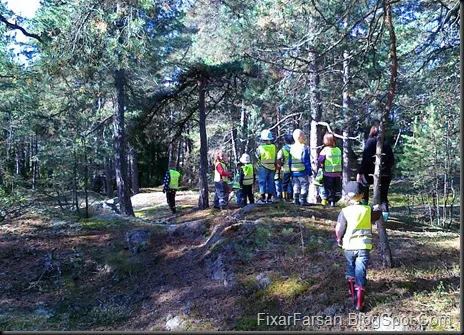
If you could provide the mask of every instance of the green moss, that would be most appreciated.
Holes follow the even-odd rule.
[[[302,283],[299,279],[295,278],[288,278],[290,279],[279,280],[271,283],[266,290],[268,295],[280,298],[288,299],[292,299],[306,291],[310,286],[306,283]]]
[[[126,224],[126,222],[121,220],[109,220],[97,218],[91,218],[87,219],[82,219],[79,221],[82,227],[83,228],[89,230],[105,230]]]
[[[137,263],[130,259],[129,255],[126,252],[122,251],[120,253],[114,254],[109,255],[106,262],[109,266],[113,267],[115,274],[121,277],[129,276],[132,277],[136,275],[141,269],[141,264]]]

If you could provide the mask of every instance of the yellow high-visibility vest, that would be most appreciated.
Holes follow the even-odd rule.
[[[372,235],[371,212],[371,207],[364,205],[353,205],[343,208],[342,210],[347,222],[346,232],[343,238],[343,249],[350,250],[372,250]]]
[[[216,162],[215,165],[215,170],[214,181],[216,182],[220,182],[221,180],[227,183],[229,182],[229,178],[225,176],[221,176],[217,170],[216,168],[218,164],[222,164],[221,165],[224,171],[227,171],[227,168],[225,164],[221,162]]]
[[[259,146],[260,157],[260,161],[262,166],[269,170],[275,171],[276,167],[276,160],[277,156],[276,147],[274,144],[264,144]]]
[[[341,150],[337,147],[331,148],[327,147],[323,149],[326,155],[326,156],[324,164],[324,168],[325,172],[342,172],[342,155]]]
[[[305,145],[300,143],[296,143],[290,146],[291,166],[291,171],[293,172],[297,172],[304,171],[305,169],[304,162],[303,164],[302,157],[305,146]]]
[[[178,189],[179,187],[179,182],[180,176],[181,174],[177,171],[173,169],[170,169],[169,171],[170,177],[170,181],[168,187],[171,189]]]
[[[243,184],[244,185],[251,185],[253,184],[254,176],[253,166],[250,162],[249,164],[246,164],[241,167],[244,173]]]

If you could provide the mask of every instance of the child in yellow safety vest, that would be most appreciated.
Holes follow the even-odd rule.
[[[348,282],[350,296],[354,298],[354,306],[357,311],[363,310],[365,304],[366,274],[370,251],[372,248],[372,223],[381,218],[381,211],[377,210],[372,210],[369,206],[359,204],[363,197],[363,186],[354,181],[347,182],[345,191],[350,205],[342,209],[338,217],[335,232],[338,245],[344,249],[346,261],[346,278]]]
[[[323,186],[328,200],[322,199],[322,205],[326,205],[334,207],[341,197],[341,187],[342,165],[342,155],[341,150],[337,147],[334,135],[330,133],[324,135],[323,141],[324,147],[319,154],[318,161],[319,165],[323,168]]]
[[[276,195],[274,178],[277,164],[277,154],[276,145],[271,142],[274,138],[272,134],[268,129],[264,129],[261,133],[261,139],[263,143],[258,146],[255,154],[259,162],[258,175],[258,184],[261,197],[257,202],[257,204],[261,204],[272,203],[272,196]],[[267,193],[267,199],[265,198]]]
[[[242,165],[239,171],[239,184],[242,192],[241,193],[242,198],[241,207],[247,206],[247,199],[251,205],[254,203],[253,186],[255,182],[256,178],[254,170],[253,164],[251,164],[251,159],[248,154],[244,153],[240,158]]]
[[[176,169],[176,162],[169,162],[169,168],[165,175],[163,185],[163,194],[165,192],[168,205],[173,214],[177,213],[176,212],[176,208],[175,199],[176,193],[179,188],[179,184],[181,175]]]

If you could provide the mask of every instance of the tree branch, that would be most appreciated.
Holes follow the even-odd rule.
[[[14,30],[20,30],[24,35],[35,39],[42,43],[43,43],[43,41],[39,35],[32,33],[30,33],[20,26],[15,23],[10,23],[4,16],[0,14],[0,21],[6,24],[7,27]]]

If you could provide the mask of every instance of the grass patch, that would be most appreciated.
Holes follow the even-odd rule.
[[[301,294],[305,292],[310,286],[306,283],[302,283],[299,279],[295,278],[290,278],[288,279],[282,279],[271,283],[266,290],[265,294],[279,298],[288,299],[292,299]]]
[[[121,220],[109,220],[97,218],[90,218],[88,219],[82,219],[79,221],[83,229],[90,230],[107,230],[112,228],[121,226],[126,224],[126,222]]]
[[[141,265],[131,259],[127,252],[121,251],[116,254],[112,254],[107,258],[106,262],[110,269],[115,273],[117,277],[124,277],[128,276],[132,278],[138,274],[141,269]]]

